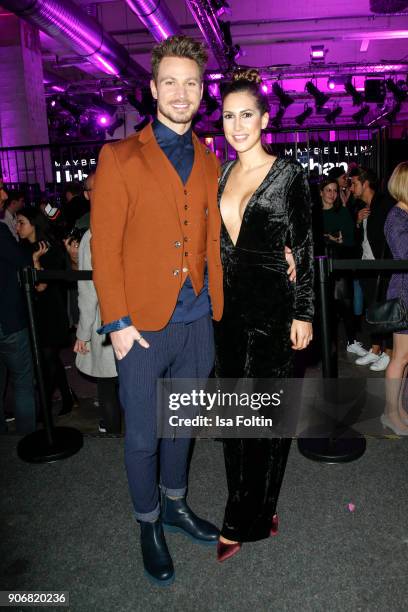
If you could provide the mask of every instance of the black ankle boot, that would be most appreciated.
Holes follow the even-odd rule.
[[[68,391],[62,398],[62,406],[59,412],[58,411],[58,416],[62,416],[70,413],[74,409],[79,408],[79,403],[78,398],[76,394],[70,386]]]
[[[171,557],[169,552],[167,546],[163,531],[162,523],[160,519],[154,522],[144,522],[140,521],[140,540],[144,566],[147,577],[155,583],[161,585],[170,585],[174,580],[174,569]]]
[[[166,531],[183,533],[198,543],[208,545],[216,545],[219,537],[219,530],[213,525],[207,521],[202,519],[195,515],[187,505],[185,497],[176,499],[171,499],[162,493],[161,504],[161,515],[163,526]]]

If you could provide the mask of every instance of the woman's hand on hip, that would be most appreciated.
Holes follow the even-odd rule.
[[[138,342],[141,347],[148,349],[150,345],[144,338],[140,332],[132,325],[121,330],[110,333],[111,340],[115,355],[118,360],[123,359],[131,349],[135,341]]]
[[[292,350],[301,350],[306,348],[309,344],[313,337],[313,333],[312,324],[309,322],[293,319],[291,327],[290,337],[292,344]]]
[[[287,246],[285,246],[285,258],[288,264],[288,266],[287,273],[291,282],[295,282],[296,280],[296,267],[294,257],[292,253],[292,250]]]

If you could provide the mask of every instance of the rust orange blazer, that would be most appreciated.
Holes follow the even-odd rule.
[[[193,136],[195,156],[193,169],[187,183],[183,185],[177,173],[157,143],[150,124],[140,132],[118,142],[104,145],[99,158],[92,196],[91,219],[92,237],[91,241],[93,276],[100,304],[102,320],[105,324],[129,315],[134,325],[141,330],[160,330],[167,324],[173,312],[181,286],[189,274],[196,293],[202,288],[204,267],[207,262],[209,278],[209,289],[214,319],[220,320],[223,307],[222,272],[220,256],[220,216],[217,204],[217,181],[219,170],[217,158]]]

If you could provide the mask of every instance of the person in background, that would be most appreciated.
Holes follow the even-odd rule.
[[[96,172],[91,172],[85,180],[84,183],[84,191],[83,191],[85,199],[89,202],[92,194],[92,189],[95,173]],[[90,228],[90,211],[87,211],[77,220],[75,225],[77,228],[86,230]]]
[[[108,339],[96,333],[101,324],[100,314],[96,291],[92,281],[79,281],[78,286],[78,302],[80,316],[77,331],[77,337],[73,349],[76,354],[76,366],[80,372],[96,378],[98,403],[100,412],[100,419],[98,428],[100,433],[121,434],[121,410],[118,395],[118,378],[112,346]],[[80,270],[91,270],[90,231],[88,230],[81,241],[79,249]]]
[[[355,211],[355,201],[353,196],[350,190],[349,179],[346,171],[343,166],[338,166],[340,167],[335,167],[329,170],[327,177],[328,178],[337,182],[338,188],[338,193],[342,206],[347,208],[352,216],[354,215]]]
[[[8,198],[8,194],[6,190],[2,179],[0,179],[0,221],[3,221],[5,212],[4,209],[5,204]]]
[[[80,183],[72,182],[66,184],[64,193],[65,195],[65,203],[63,207],[63,215],[68,231],[72,229],[80,218],[90,210],[89,201],[84,197],[82,185]]]
[[[97,295],[93,281],[79,281],[78,288],[79,321],[76,334],[77,336],[73,351],[77,353],[76,366],[82,372],[97,379],[97,387],[98,401],[101,413],[101,419],[99,425],[99,432],[117,434],[121,433],[121,410],[118,398],[118,380],[114,354],[112,344],[96,332],[101,326],[101,318]],[[92,270],[91,250],[90,249],[91,231],[87,229],[79,245],[79,270]],[[94,179],[94,174],[88,176],[85,185],[85,197],[90,198]]]
[[[4,216],[1,222],[5,223],[16,240],[19,240],[18,235],[16,229],[17,219],[17,215],[18,211],[24,207],[24,196],[21,192],[13,191],[9,191],[7,200],[4,203]]]
[[[32,265],[31,256],[26,253],[13,237],[9,229],[5,224],[1,223],[0,228],[0,374],[0,434],[7,431],[4,412],[4,397],[8,372],[14,391],[14,412],[17,433],[24,434],[35,431],[36,425],[36,413],[34,383],[30,342],[27,316],[22,291],[18,281],[17,273],[19,268]]]
[[[397,434],[407,436],[408,432],[407,374],[408,362],[408,321],[407,329],[393,334],[393,353],[386,372],[386,407],[381,419],[384,426],[389,428]],[[385,222],[385,235],[394,259],[408,260],[408,160],[399,164],[395,169],[388,183],[388,190],[397,203],[390,211]],[[408,272],[404,271],[392,275],[387,292],[387,299],[400,298],[408,310]]]
[[[352,258],[355,254],[355,230],[353,221],[347,209],[342,204],[339,194],[338,184],[334,179],[326,178],[320,183],[319,191],[321,200],[322,220],[324,237],[328,254],[332,257],[341,259],[346,258]],[[367,352],[356,338],[356,331],[354,323],[353,304],[353,288],[351,275],[344,274],[336,274],[334,281],[334,296],[337,315],[343,320],[347,338],[347,352],[362,356]]]
[[[389,195],[380,193],[378,189],[378,179],[374,172],[370,169],[362,167],[356,167],[350,171],[351,184],[350,189],[354,197],[362,202],[356,218],[357,239],[360,255],[363,260],[371,260],[389,258],[390,252],[385,240],[384,227],[386,218],[394,202]],[[356,360],[355,364],[360,366],[369,365],[371,370],[376,371],[385,370],[389,364],[392,352],[392,334],[371,334],[371,345],[370,350]],[[387,276],[379,274],[377,271],[369,272],[360,274],[360,281],[364,298],[365,306],[369,307],[372,303],[382,298],[381,292],[385,293],[384,287]]]
[[[51,281],[47,283],[39,283],[36,288],[34,305],[37,319],[39,339],[43,357],[47,399],[51,407],[53,394],[56,387],[60,390],[62,398],[62,406],[59,415],[70,413],[77,404],[77,399],[67,380],[65,369],[60,356],[61,348],[69,344],[68,321],[66,303],[66,287],[62,281]],[[55,239],[52,233],[47,219],[40,210],[33,208],[24,208],[17,215],[17,229],[23,248],[32,256],[34,267],[39,270],[66,270],[66,256],[63,248]]]

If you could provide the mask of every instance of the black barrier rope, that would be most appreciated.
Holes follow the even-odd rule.
[[[372,260],[350,259],[346,260],[332,259],[326,256],[315,257],[319,291],[319,315],[321,331],[322,371],[323,378],[337,378],[337,367],[332,358],[331,351],[330,301],[329,290],[330,275],[335,270],[364,270],[379,271],[408,270],[408,260]],[[333,438],[298,438],[298,449],[306,458],[328,463],[337,463],[353,461],[364,454],[366,447],[366,441],[364,437]]]
[[[26,461],[37,462],[53,461],[67,457],[75,453],[82,447],[83,439],[82,434],[74,428],[62,427],[54,427],[51,406],[49,406],[46,395],[33,300],[33,294],[35,283],[53,280],[62,280],[71,281],[92,280],[92,271],[36,270],[32,268],[24,268],[21,272],[20,276],[27,303],[36,375],[43,418],[44,428],[23,438],[18,445],[19,456]],[[321,329],[322,373],[323,378],[337,378],[337,368],[334,363],[331,354],[329,281],[331,273],[335,270],[364,270],[381,271],[408,270],[408,260],[364,260],[356,259],[340,260],[322,256],[315,258],[319,290],[319,316]],[[331,463],[351,461],[360,457],[365,452],[366,442],[364,436],[354,438],[300,438],[297,443],[301,453],[311,459]]]

